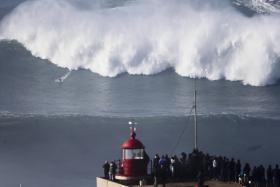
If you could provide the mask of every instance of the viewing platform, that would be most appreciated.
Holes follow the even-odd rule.
[[[128,185],[120,183],[117,181],[112,181],[99,177],[96,178],[97,186],[98,187],[154,187],[156,186],[152,184],[144,185]],[[223,182],[211,180],[212,181],[206,181],[205,184],[206,186],[213,187],[240,187],[243,185],[237,184],[239,183],[227,182]],[[168,181],[165,185],[165,187],[193,187],[195,186],[195,182],[181,182],[175,183],[177,182],[172,182],[168,183]],[[157,187],[163,187],[163,184],[158,184]]]

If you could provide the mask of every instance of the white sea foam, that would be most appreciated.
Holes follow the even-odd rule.
[[[249,18],[243,15],[226,3],[218,6],[213,0],[206,1],[154,0],[129,1],[130,3],[112,8],[105,8],[101,6],[81,6],[78,1],[56,0],[34,0],[23,3],[1,21],[0,30],[0,39],[16,40],[21,43],[36,56],[46,59],[61,67],[66,67],[72,70],[81,68],[88,69],[103,76],[114,77],[121,73],[150,75],[172,68],[181,76],[196,77],[203,77],[213,80],[222,79],[233,80],[239,80],[246,84],[260,86],[275,83],[280,77],[280,19],[279,15],[260,15]]]

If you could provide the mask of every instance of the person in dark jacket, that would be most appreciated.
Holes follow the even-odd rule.
[[[243,170],[243,173],[247,175],[245,176],[248,176],[249,178],[250,174],[251,168],[249,164],[250,163],[246,163]]]
[[[235,167],[236,163],[235,165],[235,160],[232,158],[228,166],[229,168],[229,180],[233,182],[235,179]]]
[[[109,161],[105,161],[104,166],[103,164],[104,173],[104,177],[105,179],[109,179],[109,170],[110,166],[108,162]]]
[[[265,186],[265,167],[264,169],[263,165],[260,165],[258,169],[258,173],[259,181],[260,186]]]
[[[165,166],[165,164],[160,164],[159,175],[160,182],[161,182],[163,187],[165,187],[167,178],[167,172]]]
[[[239,177],[241,173],[241,164],[240,160],[237,160],[237,162],[235,166],[235,180],[236,182],[239,181]]]
[[[255,186],[258,186],[259,179],[258,174],[258,170],[256,166],[254,166],[252,172],[252,176],[251,177],[252,181]]]
[[[273,186],[276,187],[280,187],[280,172],[278,164],[277,164],[273,172]]]
[[[273,183],[273,173],[271,165],[269,165],[266,172],[267,180],[267,187],[272,187]]]
[[[160,169],[159,162],[160,159],[158,154],[156,154],[152,161],[152,172],[154,179],[154,186],[157,186],[158,182],[159,172]]]
[[[157,171],[159,168],[159,162],[160,158],[159,158],[158,154],[156,154],[152,161],[153,169],[153,173],[157,172]]]

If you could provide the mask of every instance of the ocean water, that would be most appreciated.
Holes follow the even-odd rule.
[[[145,145],[151,158],[156,153],[180,154],[182,151],[189,152],[193,149],[193,121],[190,111],[193,104],[194,80],[195,76],[198,94],[198,145],[200,149],[211,154],[233,157],[252,164],[274,164],[279,163],[280,102],[279,65],[280,48],[279,43],[280,31],[279,16],[277,6],[272,8],[266,4],[258,4],[252,8],[246,1],[246,6],[240,1],[211,0],[207,3],[200,1],[160,1],[115,1],[43,0],[30,1],[14,0],[1,0],[0,5],[0,153],[0,186],[11,187],[19,185],[33,187],[84,187],[95,186],[95,177],[102,175],[102,165],[105,160],[112,160],[121,158],[120,144],[130,135],[128,121],[133,120],[137,121],[137,136]],[[184,132],[178,146],[174,147],[183,130]]]

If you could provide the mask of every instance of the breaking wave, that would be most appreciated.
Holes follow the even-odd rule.
[[[280,77],[280,22],[279,15],[259,15],[249,18],[240,13],[227,3],[214,3],[218,0],[204,1],[158,0],[130,1],[119,6],[106,7],[91,3],[83,7],[78,1],[62,0],[35,0],[22,3],[1,21],[0,28],[0,40],[16,40],[24,45],[35,56],[48,60],[61,67],[66,67],[72,70],[81,68],[88,69],[103,76],[114,77],[122,73],[149,75],[161,72],[169,68],[173,68],[175,72],[182,76],[206,78],[211,80],[224,79],[233,81],[237,80],[249,85],[260,86],[276,83]]]

